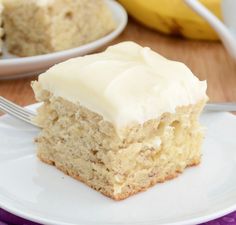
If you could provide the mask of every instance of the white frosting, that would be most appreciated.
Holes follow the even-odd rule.
[[[124,126],[132,122],[137,122],[142,123],[150,119],[157,118],[165,112],[169,112],[174,113],[177,106],[193,104],[202,99],[206,99],[206,90],[207,86],[206,81],[199,81],[183,63],[169,60],[156,53],[147,47],[142,47],[132,42],[124,42],[119,44],[112,46],[102,53],[85,56],[72,59],[54,66],[44,73],[39,76],[39,82],[43,88],[50,91],[56,96],[60,96],[75,103],[80,102],[81,105],[101,115],[107,120],[111,122],[118,127]]]

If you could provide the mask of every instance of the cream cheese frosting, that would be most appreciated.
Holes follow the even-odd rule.
[[[43,88],[51,92],[56,96],[59,96],[74,103],[78,103],[87,108],[103,116],[105,120],[112,122],[117,127],[121,127],[133,122],[143,123],[148,120],[157,118],[166,112],[174,113],[177,107],[192,104],[207,98],[206,93],[207,86],[206,81],[201,81],[195,77],[188,67],[181,62],[173,61],[167,59],[147,47],[142,47],[134,42],[124,42],[110,47],[105,51],[101,53],[74,58],[54,66],[44,73],[39,76],[39,82]]]

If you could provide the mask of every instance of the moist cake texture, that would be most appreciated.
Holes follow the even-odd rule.
[[[6,37],[6,41],[8,49],[11,53],[21,56],[29,56],[59,51],[79,46],[95,40],[105,35],[113,30],[116,26],[113,17],[104,0],[4,0],[4,18]]]
[[[175,177],[187,167],[199,164],[201,157],[201,147],[203,136],[202,129],[198,121],[199,116],[207,100],[206,91],[206,82],[198,80],[184,64],[166,59],[148,48],[144,48],[132,42],[124,42],[108,48],[105,52],[68,60],[53,67],[39,77],[38,81],[32,83],[36,99],[45,103],[38,109],[38,114],[35,120],[43,129],[36,140],[38,151],[38,157],[44,162],[54,165],[61,170],[107,196],[117,200],[125,199],[131,195],[144,190],[155,184]]]
[[[3,26],[2,21],[3,23],[2,18],[3,6],[1,2],[1,0],[0,1],[0,56],[2,52],[2,50],[3,40],[2,42],[3,34],[4,34],[2,24]]]

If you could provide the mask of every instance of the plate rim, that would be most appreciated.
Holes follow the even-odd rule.
[[[20,217],[27,220],[38,223],[48,225],[79,225],[74,223],[68,222],[61,222],[57,220],[41,218],[30,214],[26,212],[23,212],[15,207],[12,207],[5,204],[5,206],[0,200],[0,208],[12,214]],[[207,222],[221,217],[231,213],[235,211],[236,209],[236,203],[232,206],[218,212],[213,213],[205,216],[192,218],[193,219],[187,219],[187,220],[168,223],[162,223],[157,225],[194,225]],[[124,225],[127,223],[117,223],[97,222],[95,223],[90,221],[86,222],[83,221],[83,225]],[[129,225],[156,225],[158,224],[154,221],[150,221],[144,222],[136,222],[130,223],[129,221]]]
[[[100,42],[99,47],[100,47],[109,42],[113,40],[123,31],[127,24],[128,20],[128,15],[126,11],[123,6],[114,0],[105,0],[109,6],[113,9],[119,10],[119,14],[121,15],[122,20],[119,21],[115,30],[114,30],[108,34],[96,40],[80,46],[78,47],[67,49],[62,51],[54,52],[46,54],[32,56],[24,57],[20,57],[3,59],[0,60],[0,68],[4,66],[18,65],[31,63],[35,63],[41,60],[46,61],[51,60],[55,58],[66,57],[66,56],[75,54],[79,52],[83,52],[88,51],[94,49],[94,45],[96,45]],[[112,14],[114,15],[114,10]]]
[[[0,208],[7,211],[8,212],[25,219],[33,222],[45,224],[50,225],[79,225],[74,223],[68,222],[61,222],[57,220],[53,219],[42,218],[36,215],[32,215],[28,212],[21,211],[21,209],[19,209],[15,206],[12,206],[11,203],[6,203],[1,196],[4,196],[0,194]],[[204,216],[198,217],[194,217],[190,219],[179,221],[168,223],[162,223],[158,225],[192,225],[202,223],[216,219],[231,213],[236,210],[236,201],[234,204],[218,211],[209,214]],[[98,222],[88,221],[82,224],[85,225],[123,225],[127,223],[120,223]],[[129,222],[129,225],[156,225],[158,224],[154,221],[149,221],[145,222],[144,221],[140,222]],[[25,106],[25,107],[34,111],[41,103],[35,103]],[[231,117],[235,119],[236,119],[235,115],[232,114],[228,112],[217,112],[215,113],[226,114]],[[5,117],[7,117],[11,118],[9,115],[5,114],[1,116],[0,115],[0,120]],[[81,223],[82,221],[78,222]]]

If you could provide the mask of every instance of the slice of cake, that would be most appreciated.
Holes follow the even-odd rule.
[[[2,54],[2,50],[3,40],[2,42],[3,34],[4,34],[2,24],[3,26],[2,21],[3,23],[2,18],[3,6],[1,2],[1,0],[0,1],[0,56]]]
[[[76,47],[95,40],[103,36],[112,31],[115,27],[115,23],[109,8],[104,0],[4,0],[4,7],[5,5],[4,15],[7,49],[12,53],[21,56],[29,56],[48,53]]]
[[[104,52],[83,57],[74,58],[53,67],[46,72],[40,75],[38,81],[31,83],[37,100],[45,102],[38,110],[38,114],[35,120],[42,128],[41,134],[36,140],[38,151],[38,157],[44,162],[54,165],[61,170],[107,196],[117,200],[124,199],[153,185],[174,178],[187,167],[199,164],[201,156],[201,147],[203,136],[201,127],[198,121],[199,115],[207,99],[205,81],[199,81],[183,63],[169,60],[156,53],[149,48],[144,48],[132,42],[125,42],[110,47]]]

